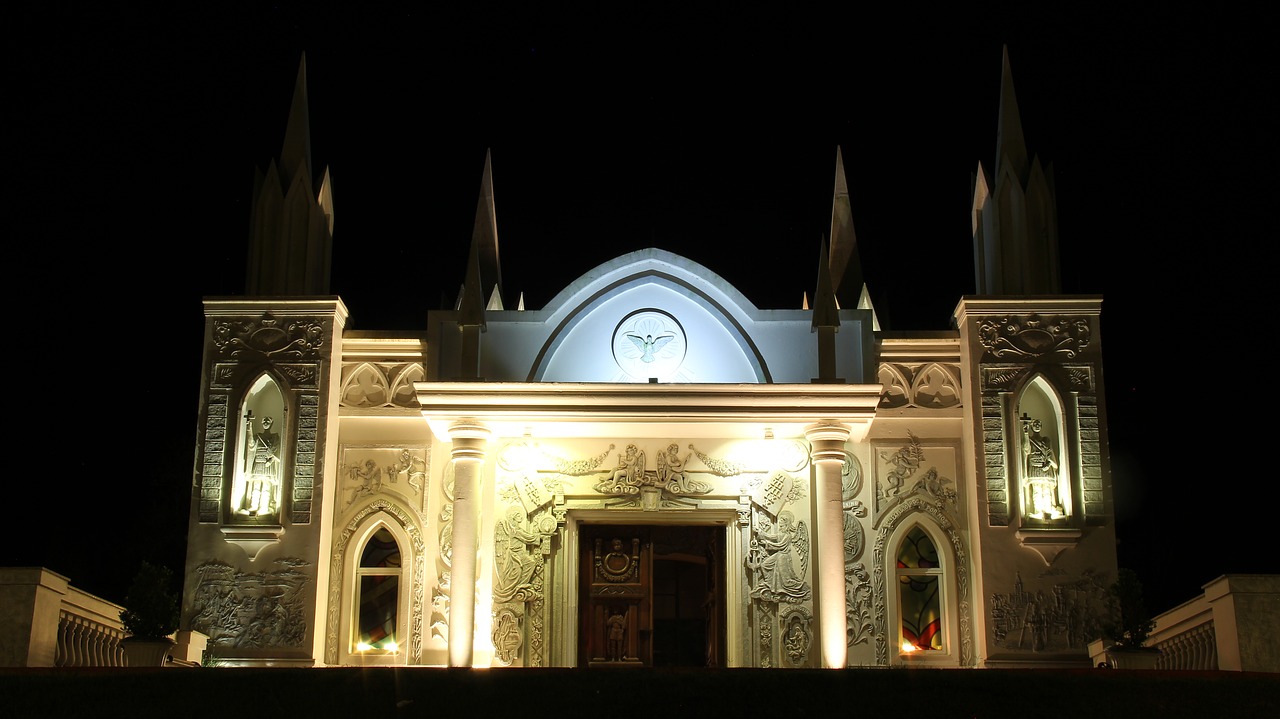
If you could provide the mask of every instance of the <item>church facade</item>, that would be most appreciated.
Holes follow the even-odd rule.
[[[1052,176],[1026,155],[1006,57],[996,168],[976,173],[973,219],[978,294],[959,298],[951,327],[906,336],[881,331],[861,279],[843,170],[838,149],[829,250],[816,270],[812,308],[761,310],[709,268],[657,248],[631,252],[586,272],[539,310],[503,308],[491,174],[486,161],[466,278],[456,307],[429,313],[425,331],[365,332],[348,329],[345,303],[327,292],[333,205],[326,172],[315,184],[307,148],[305,72],[301,69],[283,151],[258,185],[245,296],[208,299],[182,628],[205,633],[213,662],[257,666],[391,665],[516,667],[673,666],[761,667],[930,666],[1089,666],[1088,642],[1100,636],[1117,557],[1103,395],[1099,297],[1059,294]]]

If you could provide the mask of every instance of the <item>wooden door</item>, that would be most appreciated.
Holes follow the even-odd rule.
[[[721,666],[724,654],[723,527],[706,526],[584,525],[581,530],[581,615],[579,664],[592,667],[691,666]]]

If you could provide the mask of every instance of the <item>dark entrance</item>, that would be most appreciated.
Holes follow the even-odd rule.
[[[582,553],[580,586],[582,614],[579,651],[579,665],[597,667],[651,666],[656,667],[714,667],[723,665],[725,624],[723,583],[724,527],[703,525],[583,525],[580,530]]]

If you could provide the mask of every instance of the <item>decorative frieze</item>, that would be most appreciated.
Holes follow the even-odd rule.
[[[951,409],[962,405],[960,369],[956,364],[933,362],[911,364],[901,363],[880,363],[878,370],[878,380],[884,387],[879,406],[884,409],[905,408],[914,408],[930,410]]]
[[[212,333],[213,347],[218,357],[239,360],[265,360],[283,362],[322,358],[321,353],[329,332],[330,320],[276,318],[269,312],[256,319],[214,319]]]
[[[418,405],[413,383],[425,380],[425,373],[422,364],[415,362],[361,362],[363,363],[343,363],[339,401],[343,407],[372,408],[395,407],[416,409]]]
[[[1026,316],[1007,316],[997,319],[989,318],[977,320],[977,336],[988,356],[997,359],[1030,359],[1035,360],[1046,358],[1073,359],[1091,344],[1092,333],[1088,318],[1080,316],[1044,316],[1033,314]]]

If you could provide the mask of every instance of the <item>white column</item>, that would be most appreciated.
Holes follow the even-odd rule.
[[[816,528],[818,595],[818,610],[823,668],[845,668],[847,661],[843,518],[841,475],[845,457],[844,447],[852,432],[848,426],[832,423],[819,423],[806,428],[805,435],[812,445],[812,461],[815,467]]]
[[[452,444],[451,456],[454,461],[454,484],[448,657],[450,667],[471,667],[473,654],[475,618],[475,591],[477,576],[477,562],[481,477],[486,447],[490,434],[488,429],[478,422],[464,420],[452,424],[449,433]]]

